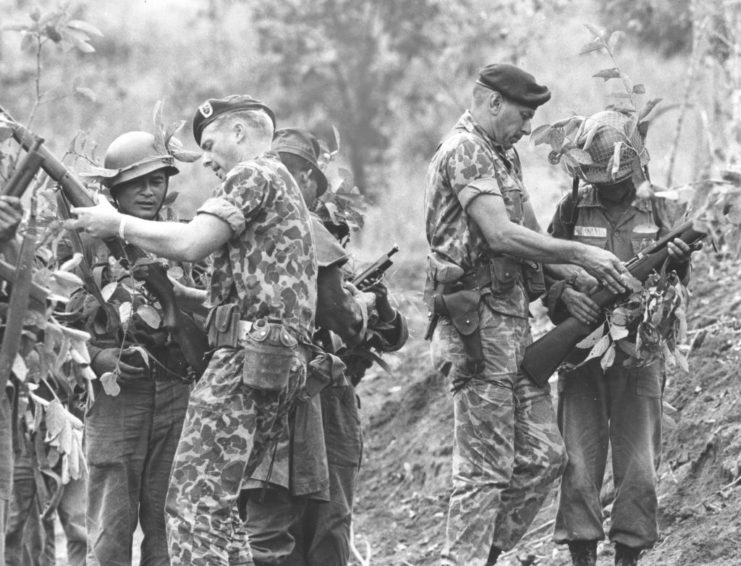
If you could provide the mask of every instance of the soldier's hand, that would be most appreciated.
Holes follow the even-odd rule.
[[[0,196],[0,242],[6,242],[14,237],[18,226],[21,221],[23,212],[19,197],[10,196]]]
[[[600,307],[587,295],[569,286],[565,286],[561,298],[570,314],[575,317],[578,321],[588,325],[594,324],[598,322],[600,314]]]
[[[667,251],[671,260],[676,263],[685,263],[689,261],[692,250],[690,246],[680,238],[676,238],[667,244]]]
[[[583,267],[605,287],[613,293],[618,294],[624,292],[625,286],[622,281],[622,275],[629,275],[628,271],[620,260],[613,254],[606,250],[592,246],[584,246],[579,263]]]
[[[378,281],[369,289],[376,295],[376,308],[378,312],[380,322],[387,323],[392,321],[395,317],[396,313],[390,303],[388,295],[388,289],[382,281]]]
[[[89,233],[96,238],[109,238],[118,235],[120,225],[123,215],[119,213],[105,197],[99,196],[96,206],[86,207],[72,207],[69,212],[77,218],[66,220],[63,225],[69,230],[77,229]]]
[[[145,375],[146,369],[142,367],[138,367],[125,362],[121,358],[121,353],[119,348],[107,348],[100,351],[91,362],[91,366],[94,372],[99,376],[103,375],[104,373],[118,371],[121,378],[139,378]]]

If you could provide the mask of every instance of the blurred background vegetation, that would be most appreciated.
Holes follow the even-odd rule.
[[[335,183],[342,167],[353,172],[355,183],[370,202],[365,229],[355,237],[355,250],[366,260],[398,241],[402,247],[396,275],[402,287],[414,292],[421,290],[419,272],[425,256],[423,197],[425,167],[437,144],[467,105],[478,67],[502,60],[521,65],[554,91],[552,100],[535,114],[534,127],[575,113],[585,115],[603,108],[614,85],[591,76],[612,64],[603,53],[578,54],[591,37],[583,23],[626,32],[616,51],[619,65],[637,83],[644,83],[648,98],[660,98],[648,138],[653,179],[661,184],[680,185],[712,175],[713,167],[738,165],[741,94],[739,63],[739,0],[303,0],[101,0],[64,4],[43,1],[0,0],[3,28],[0,34],[0,102],[22,121],[34,108],[37,68],[35,52],[9,24],[29,22],[35,7],[43,14],[59,8],[103,32],[89,39],[94,52],[50,40],[43,46],[40,91],[43,96],[32,126],[60,156],[79,130],[97,143],[98,160],[111,140],[128,129],[151,129],[154,104],[165,99],[165,121],[189,120],[180,137],[188,149],[195,149],[189,125],[193,110],[206,98],[246,92],[267,102],[276,112],[279,126],[309,127],[335,148],[334,125],[341,136],[340,160],[334,167]],[[546,224],[558,198],[570,183],[563,171],[547,163],[548,148],[524,141],[519,144],[527,183],[541,221]],[[177,204],[182,215],[188,217],[216,183],[212,175],[197,163],[183,166],[172,187],[181,193]]]

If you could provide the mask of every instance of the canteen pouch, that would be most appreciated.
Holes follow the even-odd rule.
[[[239,323],[241,314],[238,304],[232,303],[213,308],[209,313],[206,322],[206,326],[208,333],[208,340],[211,347],[215,349],[225,347],[237,347],[239,336]]]
[[[244,354],[244,360],[242,380],[244,384],[254,388],[269,391],[280,391],[287,387],[290,375],[297,363],[298,342],[296,338],[291,335],[283,324],[278,319],[260,319],[255,323],[245,339],[243,348]]]

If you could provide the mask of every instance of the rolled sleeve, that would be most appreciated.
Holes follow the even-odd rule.
[[[483,194],[490,194],[501,197],[501,192],[498,185],[495,167],[490,151],[478,141],[472,138],[464,139],[457,143],[449,157],[446,171],[451,187],[457,196],[463,209],[466,210],[473,200]]]
[[[245,230],[246,224],[246,220],[241,210],[227,199],[219,197],[213,197],[206,200],[202,206],[197,209],[197,214],[209,214],[215,216],[228,224],[232,230],[235,236],[240,234]]]

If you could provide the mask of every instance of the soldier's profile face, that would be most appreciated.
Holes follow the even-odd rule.
[[[168,177],[165,173],[164,168],[130,180],[114,187],[112,191],[118,204],[119,211],[126,214],[149,220],[153,219],[160,209],[167,191]]]
[[[511,148],[516,143],[524,136],[530,134],[531,130],[531,121],[534,115],[535,110],[527,106],[502,98],[502,102],[498,113],[494,118],[492,122],[492,127],[495,141],[507,149]]]
[[[212,169],[219,179],[224,179],[229,170],[239,163],[240,156],[234,131],[229,120],[222,121],[218,120],[208,125],[203,131],[201,138],[201,148],[203,152],[203,166]]]

